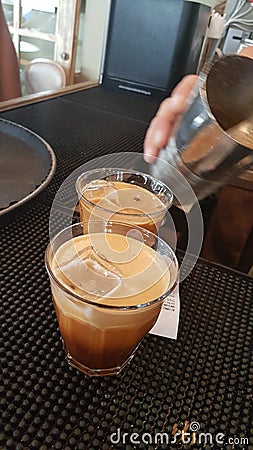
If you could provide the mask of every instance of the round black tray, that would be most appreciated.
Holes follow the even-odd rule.
[[[52,178],[54,174],[56,166],[56,158],[52,149],[46,141],[30,130],[12,122],[0,119],[0,216],[20,206],[27,201],[34,197],[46,187]]]

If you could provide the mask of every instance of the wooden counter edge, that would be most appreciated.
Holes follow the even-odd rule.
[[[86,89],[98,86],[98,80],[91,80],[73,85],[67,86],[58,90],[50,91],[29,95],[22,97],[16,98],[6,101],[0,103],[0,112],[1,112],[27,105],[58,97],[63,95],[80,91]]]

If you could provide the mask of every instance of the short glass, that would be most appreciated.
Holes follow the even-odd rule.
[[[80,221],[97,220],[105,220],[122,222],[142,227],[155,233],[158,233],[159,228],[163,222],[165,215],[173,201],[173,195],[170,189],[162,182],[145,173],[139,172],[133,170],[114,168],[100,168],[88,171],[79,176],[76,183],[76,189],[79,197]]]
[[[117,375],[132,358],[140,342],[156,322],[163,302],[174,288],[177,282],[178,272],[178,263],[175,255],[169,246],[158,236],[142,228],[120,223],[99,221],[90,223],[84,222],[73,225],[63,230],[54,237],[47,247],[45,258],[46,267],[50,278],[53,301],[66,354],[69,364],[90,376]]]

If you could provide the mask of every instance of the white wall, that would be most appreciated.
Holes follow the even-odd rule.
[[[102,54],[104,35],[109,4],[109,0],[86,0],[86,4],[84,16],[83,29],[83,40],[81,60],[81,70],[82,74],[86,80],[92,80],[100,78],[99,77]]]

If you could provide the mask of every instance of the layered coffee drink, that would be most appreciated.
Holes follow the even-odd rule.
[[[81,221],[96,220],[106,220],[122,222],[142,227],[156,234],[162,223],[166,213],[172,202],[172,194],[168,187],[148,175],[143,174],[135,177],[130,171],[122,171],[114,169],[98,169],[82,174],[77,181],[77,189],[79,197],[80,217]]]
[[[118,232],[120,225],[114,224],[109,232],[102,232],[79,235],[63,243],[52,256],[51,267],[50,271],[53,277],[51,281],[53,299],[61,333],[69,362],[73,365],[89,375],[108,375],[118,373],[128,361],[142,339],[155,323],[160,311],[162,303],[168,292],[175,285],[177,274],[177,262],[167,255],[160,253],[145,243],[139,230],[130,228],[128,232],[124,234]]]

